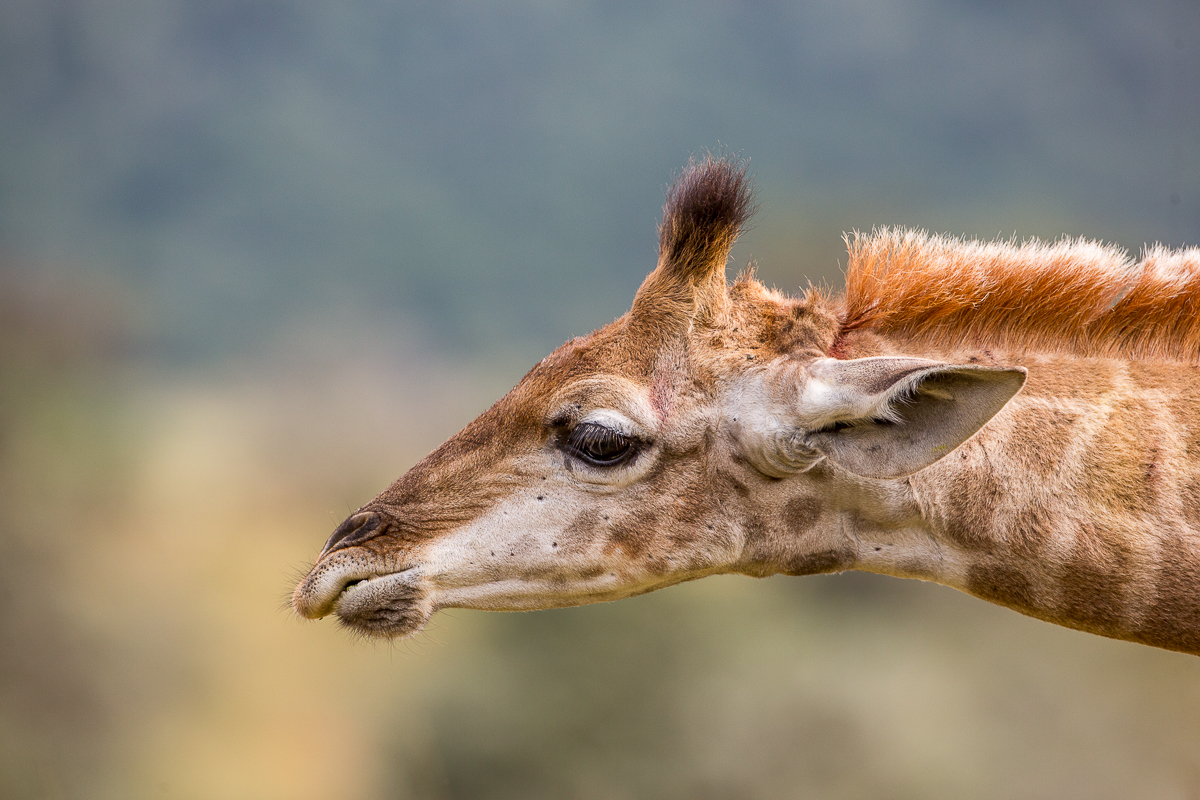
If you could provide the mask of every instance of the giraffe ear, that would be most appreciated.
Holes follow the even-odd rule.
[[[804,444],[850,472],[872,478],[898,478],[917,472],[947,455],[983,427],[1023,386],[1027,371],[1020,367],[954,365],[912,358],[880,357],[851,360],[821,359],[811,364],[798,403],[808,432],[801,438]]]
[[[657,321],[664,316],[686,319],[718,317],[725,309],[727,302],[725,267],[732,246],[754,211],[754,197],[745,165],[729,158],[717,158],[710,155],[699,162],[691,161],[669,190],[659,231],[659,253],[657,266],[642,284],[633,302],[633,318]]]

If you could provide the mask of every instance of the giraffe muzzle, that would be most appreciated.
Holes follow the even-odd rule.
[[[292,598],[293,608],[300,617],[317,619],[333,614],[346,626],[374,636],[392,637],[409,635],[420,629],[433,612],[432,601],[418,565],[408,564],[392,571],[364,557],[361,551],[341,550],[319,560],[310,573],[297,585]]]

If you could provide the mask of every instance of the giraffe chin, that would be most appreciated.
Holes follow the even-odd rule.
[[[359,581],[348,586],[335,601],[333,610],[342,625],[364,635],[381,638],[404,638],[415,634],[422,630],[434,612],[431,594],[416,580],[415,571],[411,569]]]

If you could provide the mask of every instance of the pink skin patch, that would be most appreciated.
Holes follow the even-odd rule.
[[[660,365],[655,374],[650,397],[652,407],[657,415],[660,424],[665,423],[671,409],[672,395],[672,372],[668,367]]]

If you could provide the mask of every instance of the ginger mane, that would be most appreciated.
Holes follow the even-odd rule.
[[[1148,360],[1200,361],[1200,247],[1173,250],[1157,245],[1147,249],[1136,263],[1120,248],[1082,239],[1065,239],[1051,243],[1033,240],[1022,243],[964,240],[905,229],[878,229],[869,234],[856,233],[847,238],[849,257],[841,315],[842,331],[868,330],[944,348],[983,346],[1001,349]]]

